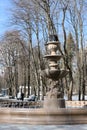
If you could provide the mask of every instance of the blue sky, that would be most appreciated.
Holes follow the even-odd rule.
[[[8,30],[8,27],[10,15],[9,8],[11,8],[12,4],[11,6],[11,0],[0,0],[0,36],[4,34],[3,33],[7,30]]]

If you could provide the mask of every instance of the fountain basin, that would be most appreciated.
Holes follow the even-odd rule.
[[[56,61],[61,59],[63,57],[60,55],[45,55],[44,58],[46,58],[50,61]]]
[[[54,54],[56,54],[56,52],[59,48],[60,50],[60,45],[59,41],[50,41],[46,43],[45,46],[47,46],[47,51],[48,49],[51,53],[51,55]]]
[[[55,69],[53,70],[45,69],[44,72],[48,78],[50,78],[54,80],[55,80],[65,77],[68,73],[70,71],[66,70],[62,70],[64,69],[59,70]]]
[[[48,110],[41,108],[43,109],[29,109],[21,108],[23,109],[10,108],[6,109],[8,108],[0,108],[0,123],[21,124],[38,125],[57,125],[74,124],[87,124],[87,109],[83,109],[79,108],[80,109],[76,109],[72,108],[74,109],[59,108],[59,109]]]

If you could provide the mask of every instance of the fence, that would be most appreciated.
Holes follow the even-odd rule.
[[[87,107],[87,101],[65,101],[66,103],[66,107],[68,108],[73,107],[74,108],[78,108]]]
[[[43,106],[43,102],[41,101],[25,101],[17,100],[13,100],[9,99],[11,100],[0,100],[0,107],[10,107],[23,108],[42,108]],[[87,101],[65,101],[66,107],[67,108],[84,108],[82,107],[87,108]]]

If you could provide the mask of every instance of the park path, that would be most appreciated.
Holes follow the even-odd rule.
[[[0,124],[0,130],[87,130],[87,125],[86,124],[84,125],[19,125],[5,124]]]

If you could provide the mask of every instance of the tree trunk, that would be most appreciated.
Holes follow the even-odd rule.
[[[29,58],[29,61],[28,61],[28,94],[27,97],[29,97],[30,96],[30,58]],[[30,57],[30,56],[29,56]]]

